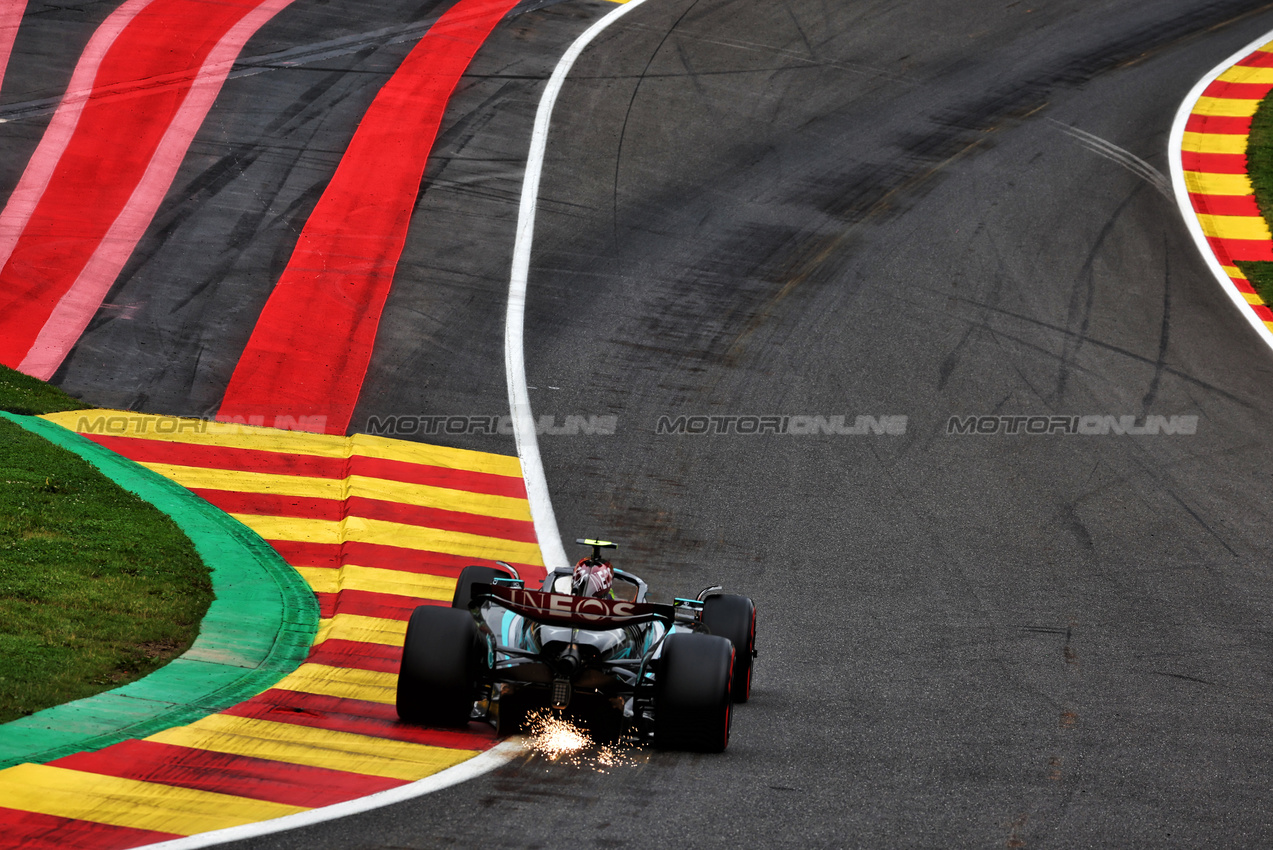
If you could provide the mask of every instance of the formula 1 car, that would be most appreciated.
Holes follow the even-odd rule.
[[[549,708],[579,720],[599,738],[653,744],[661,748],[721,752],[729,744],[731,705],[749,699],[755,646],[755,605],[745,596],[721,594],[719,585],[669,604],[650,603],[645,581],[622,570],[614,570],[612,598],[572,595],[572,569],[551,570],[539,589],[529,589],[511,566],[500,561],[498,567],[468,566],[461,572],[451,607],[421,606],[413,612],[407,629],[397,687],[397,713],[404,722],[455,727],[478,719],[493,723],[500,734],[516,734],[532,713]],[[616,545],[606,541],[579,540],[593,547],[593,557]]]

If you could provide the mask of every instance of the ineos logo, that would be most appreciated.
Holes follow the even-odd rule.
[[[630,616],[635,612],[632,603],[607,601],[599,598],[552,595],[549,608],[556,613],[569,614],[586,621],[593,622],[617,616]]]
[[[591,622],[598,622],[617,617],[629,617],[638,613],[636,603],[614,601],[597,598],[545,593],[516,588],[499,587],[496,591],[496,596],[505,596],[513,606],[540,609],[554,615]]]

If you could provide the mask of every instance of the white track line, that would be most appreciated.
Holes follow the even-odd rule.
[[[523,187],[510,284],[505,341],[506,373],[517,445],[539,542],[546,564],[567,563],[546,486],[526,384],[523,344],[524,310],[536,204],[551,112],[567,75],[581,52],[606,28],[646,0],[630,0],[595,23],[576,40],[560,60],[542,96],[535,121]],[[266,835],[346,817],[422,796],[483,775],[525,752],[519,737],[507,740],[479,756],[411,784],[350,801],[268,821],[147,845],[152,850],[192,850]]]
[[[519,740],[509,739],[484,753],[469,760],[413,783],[349,801],[267,821],[203,833],[183,838],[145,845],[150,850],[190,850],[250,839],[270,834],[303,827],[354,815],[385,806],[402,802],[458,784],[486,773],[519,756],[525,750]]]
[[[599,34],[621,17],[647,1],[629,0],[593,25],[576,40],[558,63],[538,106],[523,184],[507,305],[505,337],[505,363],[510,409],[518,453],[521,463],[536,534],[545,565],[550,569],[569,565],[555,517],[542,464],[527,387],[524,351],[524,320],[530,261],[540,180],[553,108],[567,75],[580,54]]]
[[[1225,293],[1235,305],[1241,315],[1255,330],[1262,341],[1273,350],[1273,333],[1254,312],[1237,289],[1212,250],[1191,203],[1185,181],[1181,154],[1185,127],[1192,110],[1206,88],[1224,72],[1245,57],[1273,39],[1273,31],[1253,41],[1222,62],[1196,84],[1183,101],[1175,117],[1168,143],[1168,157],[1173,191],[1186,225],[1204,260]]]

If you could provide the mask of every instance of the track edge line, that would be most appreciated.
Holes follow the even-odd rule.
[[[520,738],[506,740],[480,755],[415,782],[364,797],[266,821],[193,835],[188,837],[144,845],[149,850],[193,850],[300,828],[355,815],[412,799],[462,783],[495,769],[523,754],[526,748]]]
[[[1168,159],[1172,188],[1184,222],[1205,263],[1225,293],[1265,345],[1273,351],[1273,331],[1256,315],[1225,271],[1202,230],[1198,215],[1191,202],[1185,180],[1181,154],[1185,128],[1190,115],[1203,93],[1220,75],[1259,48],[1273,40],[1273,30],[1249,43],[1217,65],[1193,86],[1180,105],[1174,118],[1168,141]]]

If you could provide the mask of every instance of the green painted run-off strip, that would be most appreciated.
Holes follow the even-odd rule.
[[[126,739],[142,737],[207,716],[264,691],[299,666],[307,654],[317,630],[319,616],[314,594],[297,572],[254,532],[181,486],[62,427],[42,419],[0,412],[2,417],[77,454],[122,487],[149,502],[176,521],[210,569],[215,598],[201,624],[200,634],[187,652],[150,675],[117,689],[48,709],[0,726],[0,769],[24,762],[44,762],[77,752],[95,750]]]

